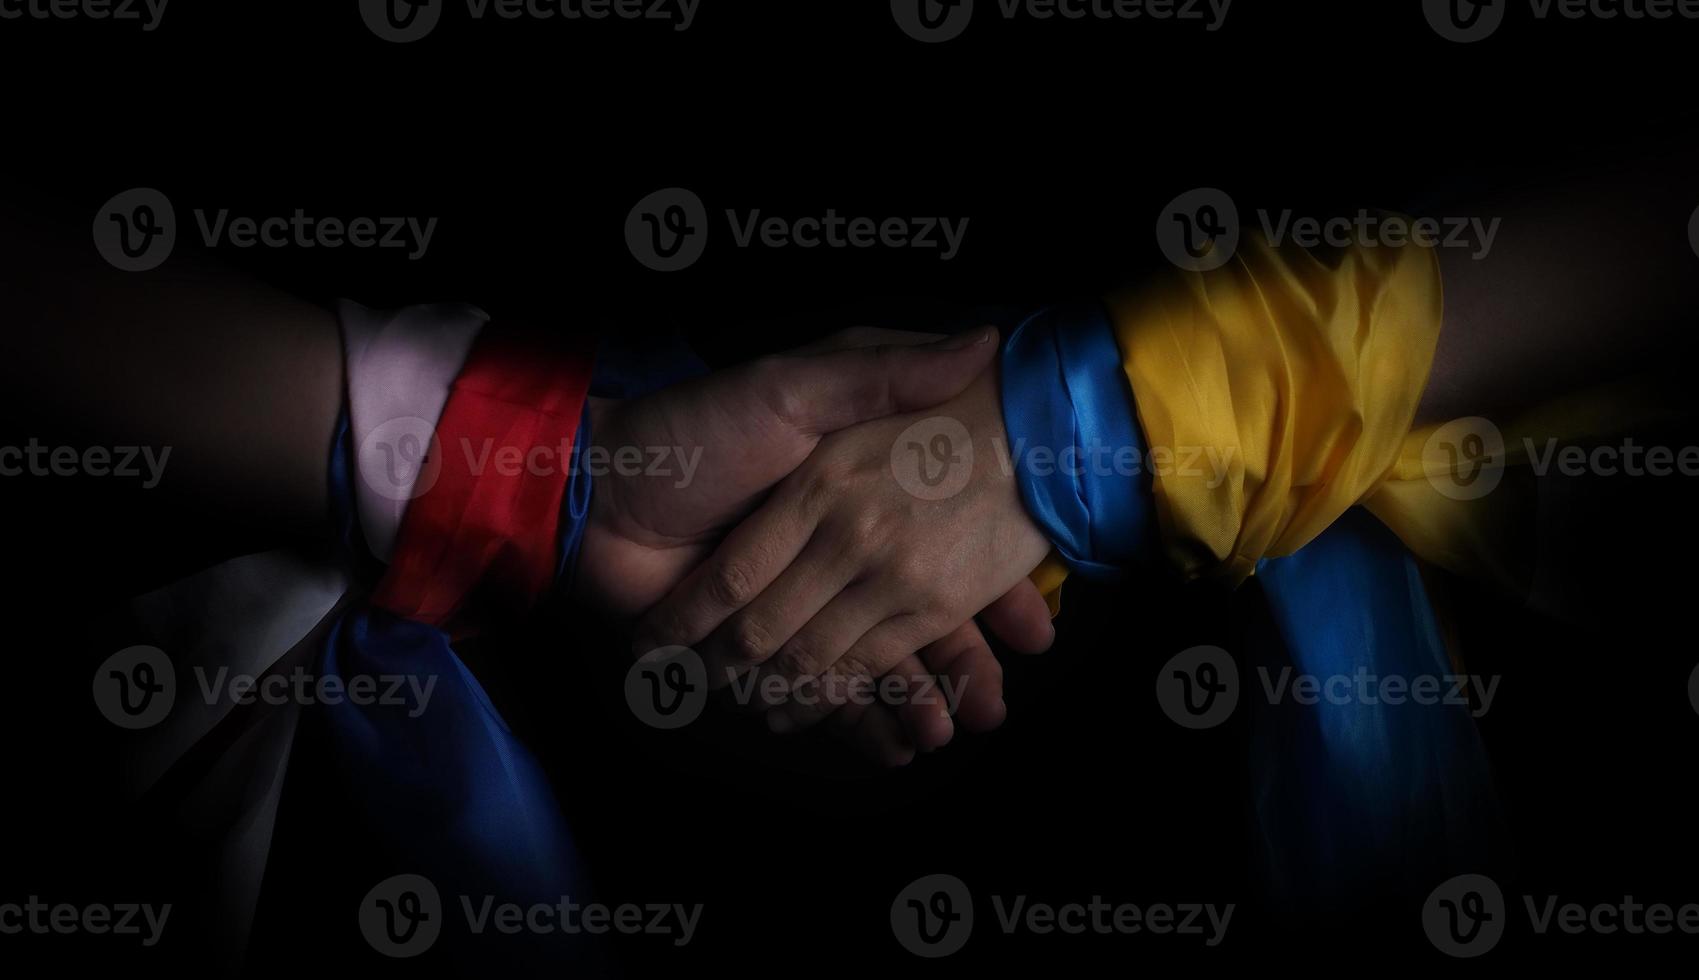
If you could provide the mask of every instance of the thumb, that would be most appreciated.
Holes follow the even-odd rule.
[[[965,390],[989,366],[999,350],[997,329],[983,326],[924,345],[893,344],[778,358],[783,368],[774,372],[770,395],[783,420],[799,431],[811,435],[825,434],[860,423],[943,404]]]

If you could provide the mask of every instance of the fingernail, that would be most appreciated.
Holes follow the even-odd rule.
[[[986,343],[990,340],[993,332],[991,329],[982,327],[960,332],[935,343],[933,348],[944,351],[956,351]]]

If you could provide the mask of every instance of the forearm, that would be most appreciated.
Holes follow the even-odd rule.
[[[169,468],[159,487],[168,495],[239,502],[245,516],[296,526],[321,521],[326,512],[326,458],[341,399],[342,354],[333,313],[181,253],[153,272],[123,273],[106,264],[86,241],[56,236],[6,215],[0,222],[0,370],[16,404],[34,415],[30,424],[59,426],[69,436],[93,442],[170,447]]]
[[[1473,415],[1512,415],[1564,392],[1646,369],[1699,310],[1699,259],[1687,237],[1688,222],[1699,201],[1699,161],[1690,155],[1638,163],[1614,172],[1519,192],[1455,209],[1455,213],[1501,222],[1490,249],[1477,259],[1472,249],[1439,248],[1446,310],[1432,372],[1417,415],[1419,424]]]

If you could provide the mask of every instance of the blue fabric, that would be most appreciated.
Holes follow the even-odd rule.
[[[1485,751],[1468,704],[1446,703],[1450,685],[1441,683],[1439,703],[1389,703],[1378,696],[1323,697],[1310,704],[1268,695],[1288,666],[1289,676],[1401,678],[1406,684],[1417,678],[1456,676],[1415,560],[1391,532],[1361,508],[1353,508],[1295,555],[1260,561],[1256,573],[1280,638],[1246,686],[1257,707],[1252,744],[1256,815],[1277,892],[1343,901],[1385,886],[1427,888],[1450,873],[1479,869],[1487,834],[1495,823],[1494,795]]]
[[[459,895],[528,905],[591,898],[587,875],[546,774],[530,750],[516,737],[442,631],[359,603],[347,611],[330,632],[318,666],[321,678],[398,678],[401,703],[359,703],[347,698],[315,701],[310,718],[333,748],[333,792],[351,809],[345,816],[362,838],[381,842],[387,862],[402,872],[424,875],[438,887],[449,924],[460,918]],[[591,391],[599,397],[631,397],[704,372],[707,368],[679,342],[645,349],[609,344],[600,351]],[[479,964],[546,963],[554,967],[600,963],[599,943],[590,935],[501,936],[501,943],[468,947],[465,936],[444,932],[451,956],[470,955]],[[375,574],[382,569],[362,547],[353,500],[347,411],[338,420],[328,468],[333,523],[352,562]],[[590,507],[593,480],[582,465],[572,466],[562,504],[557,589],[573,576]],[[574,442],[576,455],[591,441],[588,405]]]
[[[533,754],[513,733],[442,631],[363,604],[352,605],[330,632],[318,666],[321,678],[379,678],[365,705],[348,698],[315,700],[309,716],[333,747],[333,786],[361,837],[381,842],[388,865],[432,880],[442,897],[447,924],[460,920],[460,895],[524,904],[590,899],[589,883],[549,781]],[[599,944],[589,935],[552,934],[502,937],[500,944],[480,944],[476,954],[480,963],[600,962]],[[347,443],[349,430],[345,411],[339,421],[329,469],[333,518],[346,546],[358,557],[364,552],[355,520]],[[588,510],[590,479],[573,471],[562,513],[563,570],[570,569]],[[469,956],[468,936],[445,930],[443,942],[451,957]]]
[[[1055,306],[1028,317],[1010,334],[1002,354],[1002,394],[1005,423],[1021,496],[1027,510],[1074,573],[1108,578],[1127,566],[1147,560],[1156,546],[1154,510],[1144,442],[1137,422],[1134,403],[1107,312],[1098,303]]]

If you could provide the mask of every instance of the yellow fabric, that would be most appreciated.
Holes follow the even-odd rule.
[[[1416,556],[1442,568],[1526,595],[1534,581],[1537,496],[1528,447],[1591,441],[1686,415],[1668,394],[1639,380],[1584,392],[1546,404],[1502,426],[1478,417],[1410,430],[1430,369],[1442,322],[1443,292],[1437,256],[1430,247],[1356,247],[1328,252],[1273,246],[1253,231],[1228,263],[1210,273],[1171,271],[1155,282],[1105,297],[1149,452],[1168,451],[1169,467],[1154,466],[1153,488],[1161,546],[1185,579],[1209,578],[1236,585],[1253,572],[1257,561],[1298,551],[1353,505],[1362,505],[1388,526]],[[1054,554],[1031,575],[1056,613],[1066,568]],[[1472,452],[1459,452],[1472,436],[1482,436]]]
[[[1169,447],[1179,455],[1214,449],[1226,472],[1172,468],[1154,478],[1155,503],[1165,549],[1184,578],[1218,577],[1234,584],[1251,574],[1258,559],[1291,554],[1379,487],[1401,456],[1431,365],[1441,323],[1442,293],[1437,256],[1428,248],[1357,247],[1326,254],[1293,247],[1277,249],[1252,232],[1229,263],[1209,273],[1176,272],[1151,288],[1117,293],[1107,300],[1148,447]]]
[[[1239,583],[1261,558],[1287,555],[1304,546],[1352,505],[1365,502],[1419,555],[1445,554],[1466,522],[1409,460],[1421,460],[1426,433],[1410,433],[1415,411],[1426,384],[1442,319],[1443,297],[1437,256],[1428,248],[1357,247],[1327,252],[1275,247],[1253,230],[1227,265],[1206,273],[1174,270],[1153,283],[1106,297],[1148,450],[1205,463],[1154,467],[1153,490],[1162,546],[1181,576]],[[1053,559],[1033,574],[1054,608],[1064,571]],[[1395,476],[1400,486],[1377,508],[1375,498]]]

